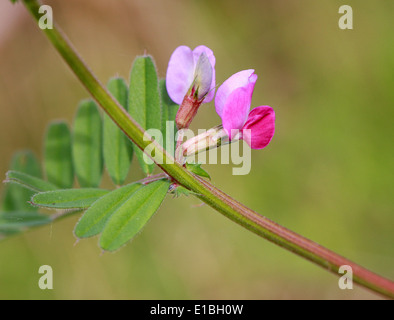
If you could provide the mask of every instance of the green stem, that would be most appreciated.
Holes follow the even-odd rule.
[[[192,174],[175,161],[164,149],[145,133],[135,120],[130,116],[110,94],[89,69],[60,30],[55,25],[54,28],[43,30],[51,42],[82,83],[103,109],[135,144],[143,150],[150,144],[154,142],[156,159],[163,159],[162,163],[156,163],[159,167],[178,183],[193,191],[204,202],[228,218],[254,233],[338,275],[339,268],[343,265],[351,266],[353,271],[353,280],[360,285],[387,297],[394,298],[394,282],[384,278],[311,241],[289,230],[262,216],[238,202],[206,181]],[[23,0],[23,3],[37,21],[41,18],[38,12],[40,4],[35,0]],[[149,139],[144,139],[144,134]]]

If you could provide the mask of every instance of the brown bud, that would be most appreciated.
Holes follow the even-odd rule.
[[[198,100],[193,93],[189,95],[186,95],[177,113],[176,118],[176,123],[178,130],[184,129],[189,127],[199,108],[203,100],[204,99]]]

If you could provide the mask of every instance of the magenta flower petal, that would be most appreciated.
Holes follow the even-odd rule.
[[[256,108],[252,109],[246,122],[243,128],[243,134],[243,140],[247,142],[249,146],[253,149],[261,149],[267,146],[270,142],[274,134],[275,130],[275,112],[271,107],[267,106],[261,106]],[[250,129],[248,130],[244,130],[245,129]]]
[[[177,104],[181,104],[192,83],[194,79],[195,65],[194,60],[194,56],[192,51],[189,47],[185,46],[179,46],[173,53],[170,58],[167,70],[166,79],[166,83],[167,91],[171,99]]]
[[[194,64],[197,65],[201,54],[205,53],[208,58],[210,63],[212,67],[212,81],[210,85],[209,91],[204,100],[204,104],[205,103],[211,102],[214,97],[215,93],[216,80],[215,79],[215,66],[216,60],[212,50],[205,46],[201,45],[200,45],[193,50],[193,54]]]
[[[254,86],[257,80],[257,76],[252,69],[241,71],[233,75],[229,78],[221,85],[217,91],[215,101],[215,105],[216,111],[220,117],[222,117],[223,111],[227,103],[228,98],[229,98],[233,91],[237,89],[242,87],[247,89],[247,94],[249,98],[249,108],[251,102]]]
[[[221,115],[223,127],[226,131],[231,141],[234,136],[234,130],[241,130],[247,120],[250,108],[250,96],[248,86],[244,87],[240,87],[234,90],[227,99],[223,109],[222,116]]]

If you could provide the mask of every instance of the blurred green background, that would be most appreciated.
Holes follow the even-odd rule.
[[[384,276],[394,279],[393,126],[394,78],[393,1],[346,0],[256,1],[220,0],[213,1],[149,0],[108,1],[104,0],[47,0],[53,9],[55,19],[102,82],[117,74],[127,78],[134,56],[148,52],[154,56],[161,77],[165,77],[168,60],[173,50],[183,44],[192,47],[203,44],[214,50],[218,85],[238,70],[254,68],[259,77],[255,89],[252,106],[271,105],[276,111],[276,134],[267,149],[252,151],[252,170],[248,176],[231,176],[233,165],[210,165],[205,167],[217,186],[251,208],[292,230],[305,236]],[[359,287],[345,291],[339,290],[337,277],[241,228],[192,197],[176,199],[168,197],[161,209],[137,238],[114,254],[101,254],[96,238],[81,241],[76,245],[72,231],[78,215],[0,242],[0,299],[373,299],[381,297]],[[89,96],[20,4],[14,6],[3,0],[0,4],[0,174],[4,177],[14,152],[29,147],[42,159],[42,141],[47,123],[54,119],[65,119],[71,124],[78,101]],[[210,128],[220,122],[211,103],[202,107],[191,128]],[[44,264],[52,266],[54,274],[54,290],[40,290],[38,268]],[[353,7],[354,30],[340,30],[338,8],[345,3]],[[135,160],[130,179],[139,179],[143,175]],[[103,187],[113,187],[107,175],[103,182]]]

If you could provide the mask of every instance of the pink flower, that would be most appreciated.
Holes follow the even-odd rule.
[[[215,102],[216,111],[222,119],[222,124],[230,139],[244,139],[252,149],[261,149],[267,146],[273,137],[275,129],[275,112],[270,106],[260,106],[250,111],[252,96],[255,84],[257,80],[257,76],[252,69],[238,72],[225,81],[219,88],[216,95]]]
[[[181,46],[176,49],[171,56],[168,66],[166,77],[166,85],[168,93],[172,100],[177,104],[181,104],[187,94],[191,94],[198,100],[204,99],[203,103],[209,102],[214,98],[215,78],[215,57],[211,49],[202,45],[197,47],[192,51],[188,46]]]

